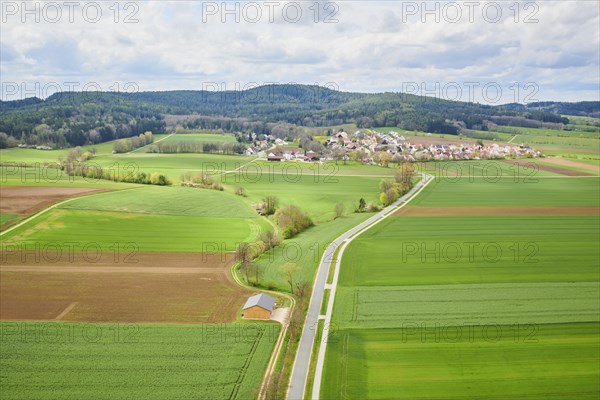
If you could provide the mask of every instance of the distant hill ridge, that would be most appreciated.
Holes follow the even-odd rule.
[[[437,133],[456,134],[462,129],[487,129],[487,120],[497,123],[517,123],[521,120],[538,121],[542,123],[563,124],[569,122],[559,114],[590,116],[600,116],[600,102],[581,102],[577,103],[549,102],[495,106],[447,100],[401,93],[365,93],[343,92],[320,86],[288,84],[284,85],[266,85],[239,91],[178,90],[131,93],[97,92],[58,92],[43,100],[34,98],[12,101],[0,101],[0,131],[13,138],[33,144],[52,143],[61,147],[91,143],[136,135],[146,130],[162,134],[167,128],[163,118],[164,114],[191,114],[217,117],[240,118],[265,124],[282,122],[304,127],[327,126],[354,123],[360,127],[383,126],[397,126],[403,129]]]

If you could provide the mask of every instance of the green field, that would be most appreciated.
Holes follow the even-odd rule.
[[[387,169],[379,168],[379,176],[372,175],[377,171],[370,168],[361,168],[355,165],[335,168],[321,166],[317,170],[315,165],[302,163],[270,164],[262,162],[254,162],[235,173],[221,175],[221,182],[233,191],[236,186],[241,186],[245,188],[248,196],[247,200],[255,203],[259,202],[268,195],[273,195],[279,198],[281,205],[295,204],[306,212],[318,223],[333,219],[335,205],[340,202],[344,203],[346,208],[349,212],[353,211],[360,198],[364,198],[368,202],[378,202],[379,190],[379,184],[382,176],[389,176],[395,172],[392,168]]]
[[[597,281],[599,277],[597,244],[600,240],[600,216],[512,216],[472,217],[393,217],[364,233],[349,246],[340,278],[343,285],[400,285],[511,282],[559,282],[573,279],[579,281]]]
[[[237,323],[217,325],[92,324],[41,322],[15,322],[3,321],[0,342],[0,367],[2,374],[0,390],[4,399],[59,399],[114,398],[143,399],[255,399],[280,328],[278,324]]]
[[[285,292],[290,292],[290,286],[288,282],[287,268],[291,269],[295,283],[306,282],[312,282],[318,264],[327,245],[344,232],[373,215],[369,213],[363,214],[351,214],[333,221],[321,224],[311,228],[292,239],[286,240],[278,247],[264,254],[256,260],[262,271],[261,284],[265,287],[270,287]]]
[[[233,251],[238,243],[244,241],[254,241],[261,231],[272,229],[271,225],[233,195],[212,190],[177,187],[144,187],[139,189],[117,192],[103,193],[74,200],[48,212],[9,233],[3,239],[6,244],[19,243],[28,247],[49,245],[53,243],[80,243],[75,248],[94,241],[103,249],[111,248],[116,243],[134,244],[141,251],[203,251],[209,243],[217,243],[226,251]]]
[[[566,177],[539,179],[527,177],[519,178],[516,183],[513,178],[487,180],[483,178],[470,179],[466,178],[456,179],[455,177],[441,178],[434,181],[410,204],[414,206],[562,206],[594,206],[599,204],[598,194],[600,179],[595,177],[571,178]],[[573,193],[577,193],[576,197]]]
[[[0,225],[1,225],[14,219],[18,217],[18,215],[14,214],[0,213]]]
[[[184,142],[203,143],[237,143],[237,142],[234,136],[230,134],[197,133],[186,133],[184,134],[175,134],[160,142],[163,143],[167,143],[171,144]]]
[[[458,284],[413,286],[342,286],[338,294],[336,327],[346,329],[369,328],[399,328],[423,324],[430,326],[443,325],[473,325],[498,324],[509,325],[516,322],[533,324],[550,323],[584,322],[597,320],[600,312],[600,302],[592,303],[589,299],[600,299],[600,286],[595,282],[549,282],[539,283],[528,283]]]
[[[598,381],[600,373],[598,336],[600,332],[599,323],[553,324],[514,324],[508,325],[459,326],[412,326],[402,329],[378,329],[340,330],[329,340],[327,362],[320,398],[329,399],[527,399],[597,399],[599,392]]]
[[[139,149],[135,153],[123,154],[100,153],[86,163],[91,166],[100,166],[122,174],[144,172],[149,174],[156,172],[163,174],[170,178],[174,183],[178,183],[182,174],[186,172],[191,172],[195,174],[205,173],[214,174],[219,174],[229,170],[233,170],[254,159],[253,157],[215,154],[165,154],[145,153]],[[68,150],[58,150],[48,151],[14,148],[0,150],[0,162],[5,163],[25,164],[30,165],[28,179],[32,180],[35,174],[48,175],[48,180],[55,180],[58,172],[52,168],[44,167],[45,163],[56,165],[60,157],[65,158]],[[9,172],[13,172],[15,167],[4,166]],[[103,144],[106,148],[109,144]]]
[[[70,149],[48,150],[43,150],[19,148],[11,148],[7,149],[0,149],[0,162],[5,163],[23,163],[28,164],[50,162],[57,162],[60,157],[65,158]],[[120,155],[112,154],[114,141],[109,141],[103,143],[81,146],[82,149],[90,151],[94,148],[97,157],[104,156],[118,157]],[[153,135],[155,142],[167,136],[168,135]]]
[[[100,195],[82,197],[63,205],[59,208],[73,210],[85,210],[123,212],[138,214],[151,214],[212,217],[235,218],[260,218],[258,214],[236,196],[229,193],[213,190],[176,186],[168,187],[147,186],[134,189],[109,193]]]
[[[580,215],[392,216],[354,239],[344,253],[332,320],[334,331],[328,342],[321,392],[321,398],[372,399],[591,398],[600,396],[599,336],[600,330],[600,256],[597,249],[600,238],[600,217],[581,210]],[[431,183],[409,206],[416,210],[420,207],[441,207],[447,210],[459,206],[600,206],[600,181],[597,177],[569,178],[546,173],[531,182],[512,178],[505,163],[499,179],[441,177]]]

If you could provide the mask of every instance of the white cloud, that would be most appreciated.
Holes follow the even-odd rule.
[[[248,2],[227,2],[230,11],[239,3],[238,24],[234,20],[236,15],[223,13],[222,2],[149,2],[135,2],[139,8],[133,16],[139,23],[126,24],[122,20],[136,8],[120,9],[118,22],[110,3],[102,3],[102,18],[96,23],[87,22],[82,16],[80,7],[74,14],[75,23],[69,23],[65,9],[60,23],[48,23],[40,13],[41,21],[37,24],[30,14],[24,24],[20,10],[13,16],[3,1],[3,21],[0,25],[2,41],[0,70],[3,82],[16,82],[33,86],[35,82],[98,82],[106,91],[115,82],[137,82],[141,90],[167,90],[201,88],[205,82],[227,82],[229,86],[269,82],[336,83],[342,91],[400,91],[409,81],[431,87],[452,82],[499,82],[509,95],[506,101],[523,100],[511,98],[508,88],[513,83],[535,82],[539,87],[538,100],[578,100],[597,99],[600,42],[598,6],[592,1],[537,1],[537,8],[524,8],[528,2],[520,3],[517,22],[513,2],[502,2],[502,19],[494,24],[482,16],[482,9],[488,9],[488,17],[494,15],[491,2],[481,2],[473,14],[473,22],[469,22],[465,3],[458,3],[463,13],[461,22],[451,23],[444,19],[453,17],[447,2],[427,2],[427,10],[437,7],[438,13],[424,15],[423,2],[321,2],[317,23],[314,2],[302,2],[302,16],[295,24],[289,20],[296,15],[295,2],[281,2],[274,9],[274,22],[270,23],[267,3],[257,2],[243,8]],[[255,24],[247,19],[256,17],[255,9],[261,9],[262,17]],[[533,11],[538,23],[522,22]],[[328,15],[338,23],[322,22]],[[209,15],[202,11],[217,11]]]

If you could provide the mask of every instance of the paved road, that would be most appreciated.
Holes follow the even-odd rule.
[[[331,261],[338,246],[347,244],[346,240],[353,235],[365,230],[383,219],[396,209],[402,205],[431,181],[431,175],[423,174],[423,179],[417,183],[413,189],[392,204],[373,216],[338,237],[326,248],[319,265],[313,288],[309,307],[292,372],[287,396],[287,400],[303,400],[311,357],[320,312]],[[334,286],[330,298],[331,304],[333,304],[333,296],[335,292]],[[321,370],[317,370],[317,376],[320,382]],[[316,393],[318,399],[318,389]]]

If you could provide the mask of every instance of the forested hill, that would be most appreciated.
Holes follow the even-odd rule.
[[[33,98],[16,101],[0,102],[0,146],[13,145],[17,142],[31,144],[46,144],[56,147],[94,143],[136,135],[148,130],[158,134],[166,131],[165,114],[193,115],[211,117],[211,126],[231,130],[253,129],[265,133],[277,123],[283,122],[290,126],[329,126],[355,122],[359,127],[394,126],[409,130],[456,134],[462,129],[487,129],[488,124],[529,124],[533,122],[563,124],[569,121],[556,114],[539,108],[531,109],[517,105],[496,107],[471,103],[457,102],[399,93],[380,93],[374,94],[342,92],[316,86],[302,85],[267,85],[243,91],[181,91],[122,93],[98,92],[70,93],[57,93],[44,100]],[[600,101],[582,106],[584,116],[600,110]],[[295,129],[277,130],[279,135],[294,135]],[[571,104],[571,114],[577,114],[578,103],[560,103]],[[200,117],[198,125],[207,125]]]

